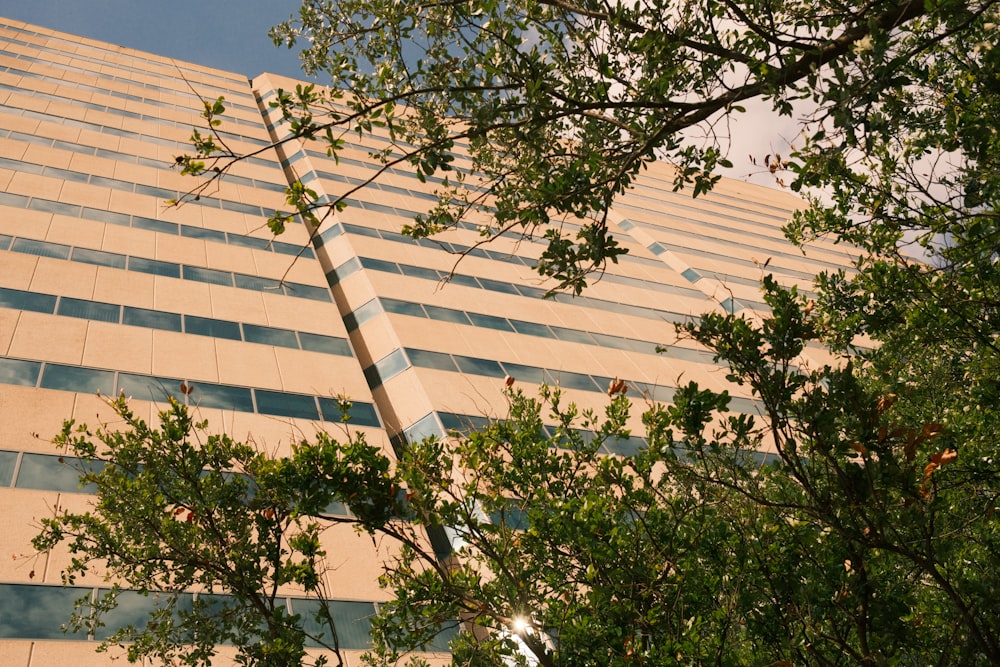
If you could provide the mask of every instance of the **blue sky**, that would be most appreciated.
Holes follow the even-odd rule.
[[[276,48],[267,36],[268,28],[288,18],[300,5],[299,0],[0,0],[0,16],[140,50],[214,67],[252,77],[267,71],[303,79],[298,64],[297,51]]]

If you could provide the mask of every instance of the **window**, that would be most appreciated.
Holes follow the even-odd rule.
[[[180,314],[152,310],[128,306],[123,306],[123,324],[161,330],[182,332],[182,318]]]
[[[16,488],[47,490],[76,493],[96,493],[96,485],[90,484],[81,487],[80,476],[84,462],[74,457],[64,457],[26,452],[22,456],[15,483]],[[85,464],[96,473],[103,469],[103,462],[95,461]]]
[[[246,341],[256,343],[296,349],[300,347],[294,331],[243,323],[243,330]]]
[[[60,364],[46,363],[43,370],[40,386],[44,388],[72,391],[83,393],[94,393],[99,391],[105,395],[113,395],[114,389],[114,372]]]
[[[78,318],[111,323],[119,323],[121,306],[113,304],[78,299],[64,296],[60,298],[57,314],[63,316]]]
[[[295,394],[257,389],[255,391],[258,412],[262,414],[268,414],[288,417],[310,419],[315,420],[319,418],[315,398],[310,395]]]
[[[185,314],[184,319],[185,333],[235,340],[241,340],[240,325],[236,322],[200,317]]]

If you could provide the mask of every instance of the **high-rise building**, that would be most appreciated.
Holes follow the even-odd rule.
[[[271,211],[282,208],[287,183],[299,178],[321,195],[335,196],[371,178],[376,167],[368,152],[385,144],[375,135],[350,144],[334,161],[318,143],[295,140],[270,149],[286,132],[268,101],[297,82],[266,74],[248,81],[242,76],[0,19],[0,497],[4,510],[0,519],[0,662],[6,666],[105,665],[106,656],[94,656],[95,638],[65,636],[59,628],[76,598],[107,585],[98,575],[65,590],[58,579],[66,557],[31,556],[30,540],[54,506],[83,508],[91,498],[50,442],[67,417],[87,421],[112,417],[98,395],[130,394],[138,412],[152,419],[165,396],[185,383],[195,388],[191,400],[213,427],[281,454],[291,442],[339,419],[337,395],[353,399],[351,424],[390,455],[403,441],[502,416],[504,377],[526,384],[557,383],[581,406],[601,407],[610,381],[621,377],[638,400],[669,401],[679,381],[721,388],[726,374],[707,352],[674,336],[673,324],[710,309],[739,310],[758,306],[761,264],[784,283],[806,283],[818,269],[847,266],[844,250],[818,243],[805,255],[784,240],[780,229],[799,201],[787,193],[727,180],[699,200],[672,191],[670,167],[653,164],[609,214],[614,234],[628,252],[580,296],[543,297],[548,287],[531,268],[542,247],[529,239],[503,239],[481,248],[475,220],[434,240],[416,242],[398,233],[402,225],[432,204],[434,188],[401,169],[390,169],[351,196],[350,204],[312,240],[301,223],[274,240],[263,223]],[[346,526],[326,533],[339,564],[325,575],[351,666],[366,643],[365,620],[387,594],[377,586],[380,552]],[[220,136],[237,153],[257,152],[200,197],[178,208],[164,204],[197,183],[175,170],[175,156],[190,151],[191,129],[204,123],[202,98],[227,100]],[[144,598],[126,598],[110,624],[131,622],[145,613]],[[754,411],[752,399],[730,386],[737,410]],[[641,442],[619,440],[611,454],[628,455]]]

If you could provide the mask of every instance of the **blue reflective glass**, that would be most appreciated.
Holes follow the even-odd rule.
[[[235,234],[231,234],[229,237],[229,241],[230,245],[261,250],[270,250],[270,240],[259,238]]]
[[[558,385],[565,388],[579,389],[585,391],[596,391],[601,389],[589,375],[580,374],[567,371],[555,371],[549,370],[545,372],[550,378],[549,383]]]
[[[377,298],[371,300],[360,306],[350,313],[350,318],[345,318],[345,324],[349,321],[353,326],[348,325],[349,330],[355,329],[384,312],[380,302]]]
[[[578,330],[555,326],[550,326],[557,339],[569,342],[574,342],[592,345],[596,343],[587,332]]]
[[[376,238],[380,237],[379,231],[375,229],[358,225],[347,223],[342,223],[343,232],[354,234]]]
[[[323,604],[320,600],[292,598],[291,603],[292,613],[301,615],[300,624],[309,637],[306,645],[312,647],[333,646],[333,635],[329,626],[331,622],[336,630],[337,639],[341,649],[354,650],[364,650],[370,648],[370,619],[376,614],[373,603],[331,600],[326,601],[326,609],[321,608]]]
[[[510,319],[510,322],[517,333],[542,337],[553,338],[555,337],[551,330],[546,325],[518,320]]]
[[[645,441],[641,438],[637,436],[630,436],[626,438],[609,438],[604,441],[603,446],[605,450],[612,454],[631,457],[639,454],[641,450],[647,446]]]
[[[328,288],[324,287],[294,283],[285,283],[284,287],[286,295],[318,301],[331,302],[332,297]]]
[[[78,262],[103,266],[121,269],[126,269],[126,255],[82,248],[74,248],[72,255],[72,260]]]
[[[83,218],[89,219],[125,227],[131,226],[131,215],[99,209],[84,207],[82,213]]]
[[[627,338],[594,332],[590,332],[591,337],[596,341],[598,345],[602,347],[623,350],[627,351],[632,349]]]
[[[117,390],[137,399],[155,402],[162,402],[172,395],[183,402],[183,395],[181,391],[182,380],[177,379],[126,373],[119,373]]]
[[[484,289],[491,291],[509,294],[519,295],[520,294],[515,286],[509,283],[479,277],[477,279]]]
[[[404,276],[422,279],[437,281],[441,279],[441,273],[437,270],[428,268],[402,264],[400,268]]]
[[[423,309],[420,304],[411,302],[388,298],[383,298],[381,301],[384,309],[387,312],[425,318],[427,317]]]
[[[379,379],[384,382],[398,374],[407,368],[409,364],[401,349],[397,349],[375,363],[375,367],[378,372]]]
[[[243,325],[244,336],[246,341],[256,343],[296,349],[299,348],[298,340],[294,331],[244,323]]]
[[[179,314],[152,310],[128,306],[124,306],[122,320],[123,324],[148,328],[179,332],[182,332],[182,316]]]
[[[12,359],[0,358],[0,383],[25,386],[36,386],[41,366],[41,362]]]
[[[504,377],[505,373],[498,362],[494,360],[470,357],[466,356],[454,355],[454,359],[458,365],[461,372],[468,374],[481,375],[493,377]]]
[[[68,259],[70,253],[71,247],[66,245],[28,239],[22,238],[16,238],[12,245],[12,250],[19,253],[40,256],[62,259]]]
[[[93,590],[88,588],[18,584],[0,584],[0,597],[3,601],[4,614],[0,614],[0,637],[10,639],[65,639],[74,635],[68,635],[62,631],[61,625],[68,622],[73,612],[76,600],[88,595]],[[86,639],[83,635],[76,639]]]
[[[381,427],[374,405],[369,403],[353,402],[348,413],[349,423],[353,425]],[[337,399],[326,397],[319,397],[318,399],[323,420],[329,422],[338,422],[342,421],[343,414]]]
[[[40,386],[44,388],[54,389],[84,393],[94,393],[99,391],[105,395],[112,395],[114,391],[114,371],[109,371],[50,363],[46,363],[43,370]]]
[[[65,297],[60,298],[57,314],[64,316],[91,320],[112,323],[119,323],[121,307],[119,305]]]
[[[361,266],[367,269],[392,273],[401,273],[400,267],[394,262],[372,258],[360,257]]]
[[[281,285],[279,280],[236,273],[238,274],[234,274],[235,286],[241,289],[245,289],[263,292],[271,292],[277,294],[281,294]]]
[[[224,243],[228,240],[225,232],[185,225],[180,227],[180,232],[181,236],[207,240]]]
[[[132,225],[136,228],[173,235],[177,235],[180,227],[175,223],[168,222],[139,216],[134,216]]]
[[[505,318],[486,314],[468,312],[467,315],[475,326],[488,328],[496,330],[512,332],[513,328],[509,322]]]
[[[443,307],[424,304],[424,308],[430,318],[436,320],[468,325],[470,322],[464,311]]]
[[[233,286],[233,277],[230,272],[200,267],[183,265],[183,278],[189,280],[218,285],[229,286]]]
[[[303,350],[313,351],[344,356],[353,356],[352,349],[348,340],[343,338],[314,334],[299,331],[298,336]]]
[[[131,256],[128,263],[128,270],[162,276],[180,278],[181,272],[180,265],[174,263]]]
[[[93,461],[86,463],[76,457],[65,457],[24,452],[15,482],[15,488],[45,490],[78,493],[94,493],[97,485],[91,484],[80,486],[80,475],[86,471],[98,472],[103,469],[104,464],[100,461]]]
[[[79,217],[83,207],[76,205],[33,197],[29,203],[28,208],[34,210],[74,217]]]
[[[405,351],[413,366],[425,368],[429,368],[453,372],[459,370],[451,356],[444,353],[414,349],[406,349]]]
[[[250,388],[195,382],[187,382],[193,389],[189,397],[189,403],[208,408],[217,408],[245,412],[253,412],[253,403]]]
[[[239,323],[230,321],[199,317],[191,315],[184,315],[184,329],[186,333],[205,336],[235,340],[241,340],[241,336]]]
[[[0,450],[0,487],[7,487],[12,484],[13,474],[17,462],[18,452],[6,450]]]
[[[479,289],[481,288],[478,282],[474,277],[462,274],[454,274],[445,277],[445,282],[449,284],[464,286]]]
[[[310,419],[315,420],[319,418],[315,398],[310,395],[295,394],[256,389],[255,394],[258,413],[288,417]]]
[[[525,383],[529,385],[539,385],[546,381],[545,375],[543,369],[536,367],[519,364],[511,362],[503,362],[502,365],[508,375],[516,380],[514,381]]]
[[[53,313],[55,309],[57,297],[52,295],[31,292],[20,290],[4,288],[0,288],[0,307],[38,312]]]

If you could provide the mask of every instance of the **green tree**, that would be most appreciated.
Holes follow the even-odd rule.
[[[116,607],[122,588],[155,598],[155,610],[144,625],[119,627],[101,644],[100,650],[126,643],[130,662],[152,657],[165,664],[209,665],[220,644],[236,646],[240,664],[280,667],[306,664],[306,640],[332,651],[342,666],[336,629],[325,601],[330,595],[323,584],[324,550],[319,539],[324,526],[347,520],[370,532],[387,522],[395,509],[396,495],[388,460],[357,433],[342,443],[325,434],[295,446],[291,456],[276,459],[224,435],[208,434],[206,423],[195,423],[188,406],[171,398],[153,427],[137,416],[124,396],[107,401],[122,422],[91,429],[68,421],[54,443],[81,462],[81,483],[96,485],[96,501],[92,509],[81,513],[59,508],[45,520],[33,546],[40,552],[67,548],[73,559],[62,575],[65,584],[90,571],[108,575],[114,586],[98,600],[80,599],[68,629],[90,633],[103,626],[107,614]],[[312,620],[288,614],[278,587],[292,585],[320,603]],[[354,518],[331,517],[326,510],[336,501],[354,508]],[[307,619],[322,632],[309,634],[304,629]],[[328,664],[322,655],[311,664]]]
[[[797,243],[825,235],[862,251],[854,271],[819,276],[815,304],[765,278],[764,291],[771,310],[759,319],[710,313],[681,331],[714,352],[763,407],[758,418],[727,412],[728,396],[687,385],[671,406],[650,406],[644,416],[646,446],[629,458],[600,455],[600,446],[625,436],[627,400],[615,391],[606,414],[582,414],[544,387],[540,400],[512,390],[509,417],[462,437],[409,444],[391,474],[382,458],[366,454],[351,487],[290,476],[278,488],[290,498],[351,499],[373,494],[384,501],[351,505],[376,512],[362,527],[399,538],[406,546],[383,580],[396,596],[376,622],[371,662],[390,665],[458,620],[465,623],[450,645],[459,664],[498,665],[531,658],[545,665],[649,664],[788,665],[904,664],[985,665],[1000,663],[1000,629],[992,606],[998,591],[998,311],[998,92],[997,6],[995,2],[754,3],[724,2],[338,2],[311,0],[273,36],[291,46],[303,39],[306,71],[329,76],[330,91],[308,86],[278,93],[277,103],[296,138],[319,138],[336,155],[344,132],[384,132],[394,143],[375,159],[411,166],[421,178],[437,183],[441,202],[406,228],[418,238],[449,229],[469,214],[489,215],[482,242],[508,231],[547,236],[550,243],[537,268],[573,291],[583,289],[589,272],[621,254],[606,225],[606,209],[651,159],[664,158],[677,165],[677,184],[703,194],[726,163],[725,147],[712,131],[746,100],[764,98],[783,114],[799,99],[813,104],[803,144],[787,161],[767,159],[767,168],[792,172],[790,185],[812,198],[787,229]],[[47,549],[68,536],[79,553],[104,557],[128,527],[112,504],[89,517],[57,516],[38,547]],[[184,171],[220,179],[239,158],[210,129],[195,136],[195,154],[177,160]],[[270,220],[276,234],[294,213],[316,226],[349,195],[325,203],[299,182],[288,189],[289,210]],[[164,436],[135,424],[136,437],[66,432],[65,444],[95,455],[93,440],[125,438],[137,452],[151,452]],[[196,562],[185,577],[127,581],[140,590],[176,590],[203,581]],[[827,345],[840,360],[820,370],[800,366],[803,345]],[[250,621],[299,650],[294,627],[265,615]],[[258,473],[234,454],[194,468]],[[282,515],[308,533],[321,502]],[[246,521],[254,521],[256,497],[234,490]],[[176,505],[149,490],[158,522]],[[126,457],[120,485],[147,479]],[[204,108],[211,128],[225,112],[223,99]],[[556,222],[580,221],[580,235],[566,238]],[[114,472],[121,451],[109,445],[100,453]],[[286,555],[308,580],[309,555]],[[405,508],[389,502],[394,484],[406,490]],[[284,559],[264,574],[286,577]],[[681,132],[700,126],[708,141]],[[292,499],[263,509],[298,507]],[[387,507],[407,521],[388,521]],[[424,547],[423,529],[438,549]],[[262,652],[271,635],[254,640]]]
[[[900,0],[825,3],[822,7],[778,0],[768,2],[555,0],[435,2],[418,1],[305,0],[297,16],[272,30],[274,40],[292,47],[301,44],[305,72],[322,77],[329,90],[305,85],[276,97],[292,136],[322,140],[335,156],[347,134],[379,132],[393,140],[378,156],[386,166],[409,165],[419,177],[438,183],[439,204],[407,226],[406,232],[421,238],[450,228],[469,215],[488,216],[483,242],[509,231],[545,237],[550,245],[538,263],[539,272],[578,292],[590,273],[623,252],[607,229],[606,209],[650,160],[665,159],[676,165],[676,187],[690,186],[696,196],[710,189],[727,160],[729,124],[750,100],[763,99],[778,114],[791,115],[797,100],[809,111],[803,130],[805,143],[793,159],[767,159],[767,168],[794,170],[793,187],[829,187],[842,210],[838,222],[806,227],[821,233],[849,227],[861,216],[900,217],[890,228],[910,229],[922,206],[936,205],[962,217],[995,198],[995,170],[996,3]],[[235,158],[219,137],[210,132],[195,134],[196,155],[178,158],[186,171],[221,177]],[[326,209],[344,206],[348,192],[327,203],[299,183],[289,189],[289,211],[270,220],[279,233],[293,212],[318,225]],[[216,124],[225,108],[221,100],[206,103],[207,120]],[[916,230],[960,235],[959,230],[916,222]],[[558,223],[567,219],[582,225],[577,233],[560,230]],[[872,233],[886,247],[891,231]],[[966,232],[979,239],[989,232],[977,227]]]
[[[809,371],[795,366],[805,345],[817,341],[823,325],[795,293],[766,280],[766,297],[773,313],[758,324],[737,315],[710,314],[682,329],[729,364],[733,381],[747,385],[762,405],[760,418],[728,412],[729,396],[688,385],[679,390],[672,406],[650,406],[644,414],[646,446],[629,458],[602,455],[601,444],[629,435],[624,426],[629,404],[623,395],[613,396],[605,415],[583,414],[563,403],[557,390],[544,389],[539,401],[514,390],[509,418],[455,441],[415,443],[401,462],[401,476],[411,491],[410,517],[419,524],[451,526],[458,538],[449,576],[414,576],[419,558],[404,558],[387,578],[398,602],[386,607],[377,627],[377,664],[394,664],[401,650],[425,640],[414,629],[443,618],[465,618],[493,632],[463,632],[453,644],[457,664],[502,665],[527,651],[542,665],[712,664],[716,665],[993,664],[1000,658],[1000,626],[992,609],[1000,584],[994,565],[1000,550],[995,512],[1000,485],[996,465],[996,426],[989,413],[945,424],[924,421],[939,396],[932,383],[910,389],[906,396],[889,395],[865,358]],[[443,485],[438,473],[455,458],[468,475]]]

